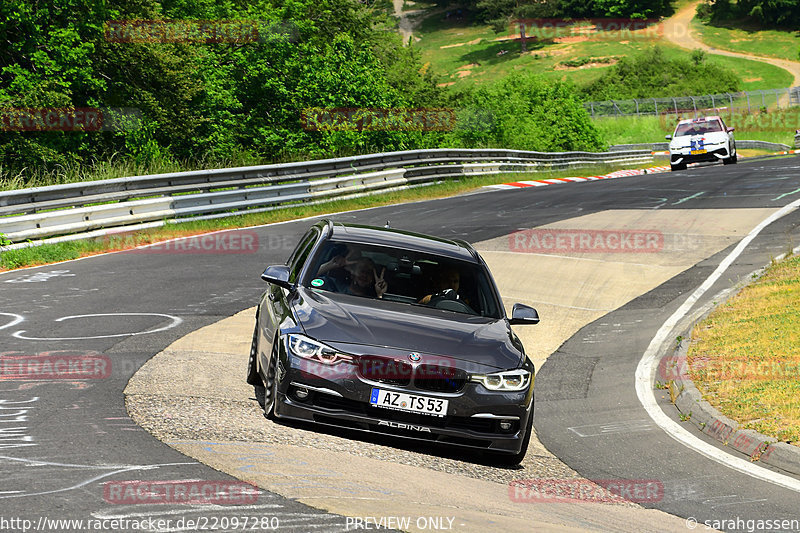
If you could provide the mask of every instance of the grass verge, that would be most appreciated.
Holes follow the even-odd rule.
[[[794,130],[800,128],[800,105],[792,108],[772,111],[768,113],[736,114],[732,117],[722,112],[722,116],[728,126],[736,127],[735,135],[737,139],[758,140],[773,142],[794,146]],[[632,116],[613,118],[597,118],[593,122],[609,145],[621,144],[666,142],[665,135],[672,133],[678,120],[672,116],[646,116],[638,117]]]
[[[765,29],[758,27],[747,21],[728,21],[711,24],[705,23],[695,18],[691,22],[691,29],[701,41],[715,48],[747,54],[798,61],[798,51],[800,47],[800,31],[785,31]]]
[[[306,217],[386,205],[447,197],[472,191],[486,185],[522,180],[543,179],[581,175],[600,175],[619,169],[608,165],[597,165],[578,169],[528,173],[474,176],[459,180],[445,181],[428,186],[353,199],[333,201],[321,204],[297,204],[267,212],[237,215],[213,220],[189,221],[139,231],[115,238],[109,237],[49,244],[34,247],[0,251],[0,271],[53,263],[162,241],[173,238],[184,237],[225,229],[241,228],[290,220]]]
[[[771,266],[764,275],[716,310],[694,328],[688,358],[691,378],[706,399],[726,416],[739,422],[742,426],[796,445],[800,445],[800,309],[797,305],[800,288],[800,257],[793,257]]]

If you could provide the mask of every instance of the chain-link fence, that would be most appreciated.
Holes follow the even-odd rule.
[[[791,88],[748,91],[708,95],[665,98],[655,98],[585,102],[584,106],[592,117],[673,115],[684,118],[713,114],[746,113],[787,108],[793,106],[800,106],[800,86]]]

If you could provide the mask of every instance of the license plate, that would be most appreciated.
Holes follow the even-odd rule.
[[[437,416],[444,416],[447,414],[448,400],[391,391],[375,388],[371,391],[370,404],[374,406],[379,407],[403,411],[413,412]]]
[[[691,151],[691,155],[707,154],[707,150],[705,149],[699,149],[701,150],[693,150]]]

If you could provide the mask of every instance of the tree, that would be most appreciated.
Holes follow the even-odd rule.
[[[492,25],[495,32],[502,32],[511,24],[517,26],[520,34],[521,52],[527,52],[526,33],[526,26],[532,18],[553,17],[557,11],[559,0],[478,0],[476,6],[481,12],[482,18]]]

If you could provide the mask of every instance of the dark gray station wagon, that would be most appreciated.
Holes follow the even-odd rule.
[[[261,277],[270,284],[259,304],[246,381],[264,390],[264,410],[270,418],[291,419],[482,450],[498,464],[517,464],[524,458],[532,426],[534,369],[511,325],[538,323],[535,309],[515,303],[511,318],[506,316],[499,294],[485,262],[469,244],[394,229],[335,223],[326,219],[312,226],[301,240],[285,265],[269,266]]]

